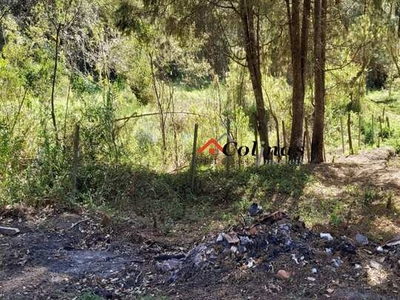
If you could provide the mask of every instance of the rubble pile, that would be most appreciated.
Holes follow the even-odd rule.
[[[213,273],[222,274],[237,270],[259,270],[275,274],[278,279],[289,279],[293,273],[303,274],[304,279],[313,282],[322,273],[335,273],[344,272],[350,280],[363,274],[361,258],[357,254],[362,250],[375,256],[388,254],[389,250],[370,243],[365,236],[358,234],[352,239],[345,236],[334,237],[329,233],[317,233],[310,230],[298,219],[292,219],[286,213],[279,211],[272,213],[264,213],[259,209],[259,214],[254,217],[251,225],[242,224],[220,233],[208,240],[194,247],[185,255],[180,254],[175,256],[167,255],[167,259],[158,262],[158,269],[169,274],[168,282],[186,281],[193,277],[202,273],[207,274]]]

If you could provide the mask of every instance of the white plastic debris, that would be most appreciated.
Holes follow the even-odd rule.
[[[376,248],[376,251],[381,253],[385,251],[384,250],[383,247],[379,246]]]
[[[237,253],[238,252],[238,248],[235,246],[231,246],[230,250],[231,250],[232,253]]]
[[[329,233],[320,233],[320,238],[327,239],[325,240],[332,241],[333,239],[333,238],[331,234]]]
[[[326,248],[325,250],[328,255],[332,255],[332,248]]]
[[[316,281],[316,278],[312,277],[307,277],[307,281],[308,280],[313,282]]]
[[[316,274],[318,272],[317,268],[312,268],[312,270],[311,270],[313,274]]]
[[[298,259],[297,259],[295,254],[291,254],[292,261],[293,259],[297,265],[298,263],[299,265]]]
[[[355,264],[354,268],[356,269],[360,269],[363,267],[359,264]]]
[[[247,263],[246,266],[249,268],[254,268],[255,266],[255,262],[253,258],[250,258]]]

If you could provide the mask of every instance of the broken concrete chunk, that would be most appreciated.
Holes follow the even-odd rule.
[[[16,234],[20,233],[20,230],[17,228],[8,227],[0,226],[0,234],[11,236],[18,235]]]
[[[329,233],[320,233],[320,237],[329,241],[332,241],[333,239],[332,235]]]

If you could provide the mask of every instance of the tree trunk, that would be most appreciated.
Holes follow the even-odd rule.
[[[312,163],[322,163],[324,160],[324,124],[325,102],[325,50],[326,45],[325,41],[326,19],[327,0],[315,0],[314,15],[314,60],[315,100],[314,122],[313,131],[311,155],[311,159]]]
[[[56,81],[58,64],[59,46],[59,39],[62,26],[60,23],[57,27],[56,32],[55,56],[54,61],[54,65],[52,81],[51,100],[51,116],[54,130],[55,134],[56,142],[58,142],[58,134],[56,117],[55,112],[55,104],[54,104]]]
[[[302,139],[303,141],[303,129],[304,107],[305,86],[307,66],[308,38],[309,17],[311,4],[310,5],[310,0],[304,0],[303,9],[302,24],[300,24],[300,0],[292,0],[291,5],[290,4],[290,0],[286,0],[287,11],[289,23],[289,31],[291,44],[292,64],[293,87],[292,100],[292,122],[289,158],[290,162],[300,162],[302,156],[303,148]]]
[[[254,0],[240,0],[240,10],[244,36],[244,40],[246,55],[246,59],[250,75],[257,108],[257,118],[261,145],[263,145],[265,150],[269,148],[268,135],[268,119],[264,104],[264,100],[262,90],[262,79],[260,63],[259,48],[259,42],[257,38],[256,30],[254,21],[255,17],[254,10]],[[269,161],[270,155],[265,151],[264,159]]]

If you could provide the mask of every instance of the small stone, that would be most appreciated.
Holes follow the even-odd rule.
[[[312,268],[312,270],[311,270],[313,274],[319,273],[318,272],[317,268]]]
[[[330,288],[328,290],[327,288],[327,292],[330,294],[332,294],[334,291],[334,289]]]
[[[235,246],[231,246],[230,250],[231,250],[232,253],[237,253],[238,252],[238,248]]]
[[[376,251],[381,253],[385,251],[384,250],[383,247],[379,246],[376,248]]]
[[[359,264],[355,264],[354,268],[356,269],[360,269],[363,267]]]
[[[341,259],[339,258],[341,257],[337,257],[337,258],[332,260],[333,263],[336,268],[340,267],[342,264],[343,263]]]
[[[217,242],[222,242],[224,238],[223,234],[221,233],[220,233],[217,238],[216,241]]]
[[[327,239],[325,240],[332,241],[333,239],[333,238],[331,234],[329,233],[320,233],[320,238]]]
[[[359,233],[357,233],[355,238],[357,243],[361,245],[368,245],[369,242],[367,237]]]
[[[316,281],[316,278],[312,277],[307,277],[307,281],[308,280],[313,282]]]
[[[284,270],[280,270],[277,272],[277,276],[278,278],[286,280],[290,278],[290,273]]]

